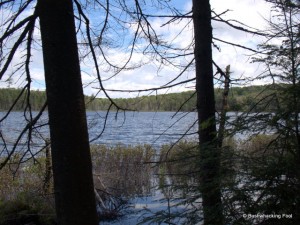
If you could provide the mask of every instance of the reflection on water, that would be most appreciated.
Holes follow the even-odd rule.
[[[195,172],[197,169],[197,151],[195,147],[195,143],[181,142],[170,151],[169,146],[164,146],[158,156],[156,151],[148,145],[132,147],[120,146],[110,147],[97,145],[92,148],[92,154],[94,165],[94,172],[95,184],[101,199],[98,204],[102,219],[108,220],[103,224],[137,224],[139,221],[142,224],[152,224],[153,220],[162,221],[167,221],[160,224],[182,224],[184,218],[177,215],[187,215],[192,210],[198,209],[200,205],[194,199],[198,193],[198,179]],[[110,220],[120,214],[126,215],[116,220]],[[184,200],[193,198],[192,203]],[[194,213],[195,216],[201,216]],[[152,163],[156,161],[160,163]],[[124,200],[123,203],[120,199]]]

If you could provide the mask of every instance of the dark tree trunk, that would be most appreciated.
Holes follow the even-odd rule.
[[[221,148],[222,148],[225,130],[226,116],[228,109],[228,98],[230,86],[230,65],[229,64],[226,68],[226,71],[224,75],[224,89],[222,99],[222,103],[220,115],[220,120],[218,132],[218,147]]]
[[[45,142],[46,146],[45,155],[45,167],[44,184],[43,186],[44,192],[47,195],[51,193],[51,185],[50,187],[51,182],[52,170],[52,166],[50,150],[50,143],[48,139]]]
[[[38,7],[42,40],[45,72],[46,87],[48,106],[53,168],[56,209],[59,225],[97,225],[97,217],[92,175],[92,171],[84,101],[76,37],[72,0],[38,0]]]
[[[195,51],[194,51],[196,66],[196,79],[197,105],[199,124],[200,163],[201,169],[200,189],[202,194],[204,219],[204,225],[220,225],[224,223],[222,208],[219,171],[220,163],[220,154],[217,142],[216,124],[215,115],[215,105],[213,81],[212,54],[212,50],[211,46],[212,40],[211,12],[209,0],[193,0],[193,14],[195,43]]]

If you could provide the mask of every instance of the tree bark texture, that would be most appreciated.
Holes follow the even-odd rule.
[[[39,14],[43,51],[48,108],[51,142],[54,184],[55,197],[57,218],[60,225],[98,225],[93,184],[92,170],[84,100],[81,77],[76,35],[72,0],[39,0],[37,5]]]
[[[197,103],[199,126],[200,170],[200,189],[202,196],[202,200],[204,221],[204,225],[224,225],[220,186],[220,153],[217,142],[217,138],[215,114],[215,104],[213,80],[212,55],[212,38],[211,15],[211,10],[209,0],[193,0],[193,14],[194,30],[195,46],[194,53],[196,65],[196,81]]]
[[[229,64],[226,68],[226,71],[224,75],[224,89],[222,99],[222,103],[220,115],[220,120],[218,132],[218,147],[222,149],[223,141],[225,132],[226,116],[228,109],[228,98],[230,86],[230,66]]]

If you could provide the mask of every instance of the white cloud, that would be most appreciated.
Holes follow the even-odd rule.
[[[215,0],[211,0],[211,8],[218,14],[219,14],[226,11],[227,10],[231,10],[222,17],[229,19],[233,19],[241,22],[253,27],[258,28],[264,28],[265,25],[262,19],[263,18],[267,18],[269,17],[270,9],[270,5],[264,0],[229,0],[223,1]]]
[[[157,87],[167,83],[178,75],[180,70],[171,66],[164,66],[160,68],[155,58],[143,54],[142,49],[148,45],[141,40],[136,46],[136,52],[132,57],[129,66],[139,65],[139,63],[146,64],[134,70],[125,70],[112,79],[103,82],[105,88],[112,89],[139,89]],[[211,7],[217,13],[222,13],[228,9],[231,10],[222,16],[226,19],[238,20],[250,26],[263,29],[265,25],[263,18],[269,18],[270,6],[263,0],[229,0],[223,1],[215,0],[211,0]],[[221,49],[221,53],[214,49],[214,59],[223,69],[230,63],[234,77],[247,76],[252,76],[258,72],[258,66],[249,63],[249,56],[250,52],[231,46],[216,42]],[[185,27],[187,20],[179,21],[169,25],[161,26],[169,20],[168,18],[151,18],[152,26],[161,37],[176,46],[182,48],[188,47],[193,39],[193,30],[192,23]],[[261,41],[258,37],[235,30],[222,23],[213,22],[213,31],[215,36],[224,40],[255,48],[257,44]],[[90,58],[85,58],[81,64],[83,84],[93,83],[89,86],[85,88],[85,93],[88,94],[96,93],[100,85],[95,82],[96,74],[94,64]],[[32,74],[34,80],[33,85],[40,89],[44,84],[44,79],[42,54],[40,45],[33,49]],[[120,49],[105,49],[106,56],[112,64],[120,65],[124,65],[129,56],[128,48],[126,52]],[[110,66],[104,64],[104,60],[100,53],[98,53],[100,74],[103,80],[109,78],[113,73]],[[191,10],[192,5],[191,1],[185,1],[184,5],[178,0],[174,3],[177,7],[181,7],[183,11],[187,12]],[[191,90],[185,86],[191,87],[195,84],[191,84],[179,86],[170,90],[160,91],[162,92]],[[188,71],[177,82],[194,77],[194,71]],[[175,61],[179,65],[185,65],[191,60],[192,56]],[[136,94],[112,93],[112,97],[120,97],[133,96]],[[136,28],[136,24],[132,24],[130,28],[133,35]],[[40,35],[37,31],[34,36],[40,40]],[[18,56],[15,63],[22,59]]]
[[[222,19],[231,20],[234,25],[241,26],[241,25],[234,21],[238,21],[247,25],[251,28],[256,28],[264,31],[267,26],[267,22],[264,20],[270,18],[270,5],[263,0],[229,0],[223,1],[211,0],[211,7],[218,15],[228,10],[231,10],[222,15]],[[262,69],[259,65],[250,63],[252,52],[236,47],[221,43],[216,41],[216,44],[221,48],[221,52],[214,50],[214,60],[223,68],[230,64],[233,72],[233,76],[237,78],[244,77],[253,78],[259,74]],[[258,36],[233,29],[224,23],[217,22],[213,21],[213,32],[215,37],[230,42],[251,48],[256,50],[258,44],[262,43],[263,38]],[[261,82],[256,82],[257,85],[263,82]]]

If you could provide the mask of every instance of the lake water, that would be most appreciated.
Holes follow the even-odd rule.
[[[90,140],[92,144],[102,144],[111,146],[119,144],[130,145],[148,144],[157,150],[164,144],[168,144],[173,143],[180,139],[187,140],[197,140],[197,113],[193,112],[140,112],[111,112],[107,115],[104,111],[98,112],[91,111],[87,113],[88,128]],[[30,142],[30,147],[37,150],[41,149],[45,144],[45,139],[49,139],[48,116],[46,111],[41,117],[34,129],[31,130],[31,136],[28,131],[22,134],[22,131],[26,125],[29,116],[21,112],[11,112],[5,120],[1,120],[5,116],[5,112],[0,112],[0,156],[7,153],[13,148],[13,144],[20,138],[17,149],[21,151],[28,149],[27,142],[29,136],[31,137]],[[259,126],[253,125],[247,127],[247,131],[243,133],[235,133],[234,136],[238,139],[242,139],[249,136],[251,128],[257,128],[260,133]],[[229,121],[233,121],[241,113],[229,112],[227,115]],[[33,116],[37,114],[37,112],[33,112]]]
[[[176,142],[180,138],[187,140],[197,140],[197,114],[183,112],[175,114],[174,112],[132,112],[120,113],[112,112],[106,115],[106,112],[87,112],[89,134],[92,144],[116,145],[120,143],[126,145],[150,144],[157,150],[162,145]],[[102,224],[117,225],[128,225],[135,224],[141,217],[150,216],[149,210],[153,213],[167,208],[167,204],[160,201],[164,197],[162,192],[157,189],[153,195],[134,198],[131,202],[134,208],[133,213],[129,214],[117,221],[109,222]],[[21,112],[12,112],[7,118],[0,123],[0,156],[7,155],[13,147],[13,143],[19,138],[22,131],[26,125],[26,115]],[[47,123],[47,113],[45,113],[40,120],[37,125],[32,131],[30,146],[35,149],[40,149],[45,143],[44,139],[49,138],[49,129]],[[22,135],[17,150],[26,152],[28,147],[26,143],[29,133],[27,132]],[[238,115],[235,113],[228,113],[232,121]],[[0,121],[6,113],[0,112]],[[140,211],[145,208],[148,210]]]
[[[191,140],[196,140],[197,122],[197,113],[191,113],[157,112],[130,112],[122,113],[110,112],[107,117],[105,112],[87,112],[88,125],[90,140],[94,144],[116,145],[120,143],[127,145],[149,144],[158,149],[161,145],[173,143],[181,138]],[[165,197],[160,190],[156,189],[153,194],[142,197],[134,198],[130,200],[132,208],[131,213],[115,221],[100,223],[110,225],[129,225],[136,224],[142,217],[149,216],[153,213],[167,208],[167,204],[159,201]],[[0,145],[0,156],[8,155],[19,136],[26,125],[26,116],[21,112],[12,112],[7,118],[0,123],[0,130],[1,134]],[[44,114],[37,125],[32,131],[30,145],[32,149],[40,150],[45,144],[45,139],[49,138],[49,129],[47,123],[47,113]],[[26,152],[28,148],[27,143],[29,132],[25,132],[21,138],[17,150],[21,152]],[[0,112],[0,120],[6,113]]]
[[[168,144],[177,141],[184,134],[186,134],[184,139],[196,139],[196,135],[197,127],[196,123],[197,115],[196,113],[182,113],[176,114],[173,112],[129,112],[125,113],[110,113],[107,119],[106,128],[100,138],[96,139],[93,143],[112,145],[119,143],[127,145],[149,144],[155,147],[159,147],[163,144]],[[104,113],[97,114],[94,112],[88,112],[87,114],[90,138],[92,140],[100,134],[103,128],[104,120]]]
[[[197,130],[196,122],[197,118],[197,113],[189,113],[183,112],[175,114],[174,112],[130,112],[122,113],[110,112],[106,118],[106,112],[87,112],[89,135],[92,144],[97,144],[114,145],[119,144],[130,145],[147,144],[151,145],[155,148],[159,148],[161,145],[175,142],[185,134],[184,139],[193,140],[198,139],[195,133]],[[26,125],[26,116],[21,112],[11,112],[11,114],[4,120],[0,123],[0,129],[2,140],[0,140],[0,146],[6,144],[7,148],[11,148],[19,136]],[[37,125],[32,131],[32,140],[30,141],[31,147],[38,148],[44,145],[44,139],[49,138],[49,131],[47,123],[47,113],[44,114]],[[25,144],[30,133],[26,132],[19,141],[19,149],[22,144],[24,148],[26,148]],[[1,111],[0,118],[2,118],[6,114]]]

